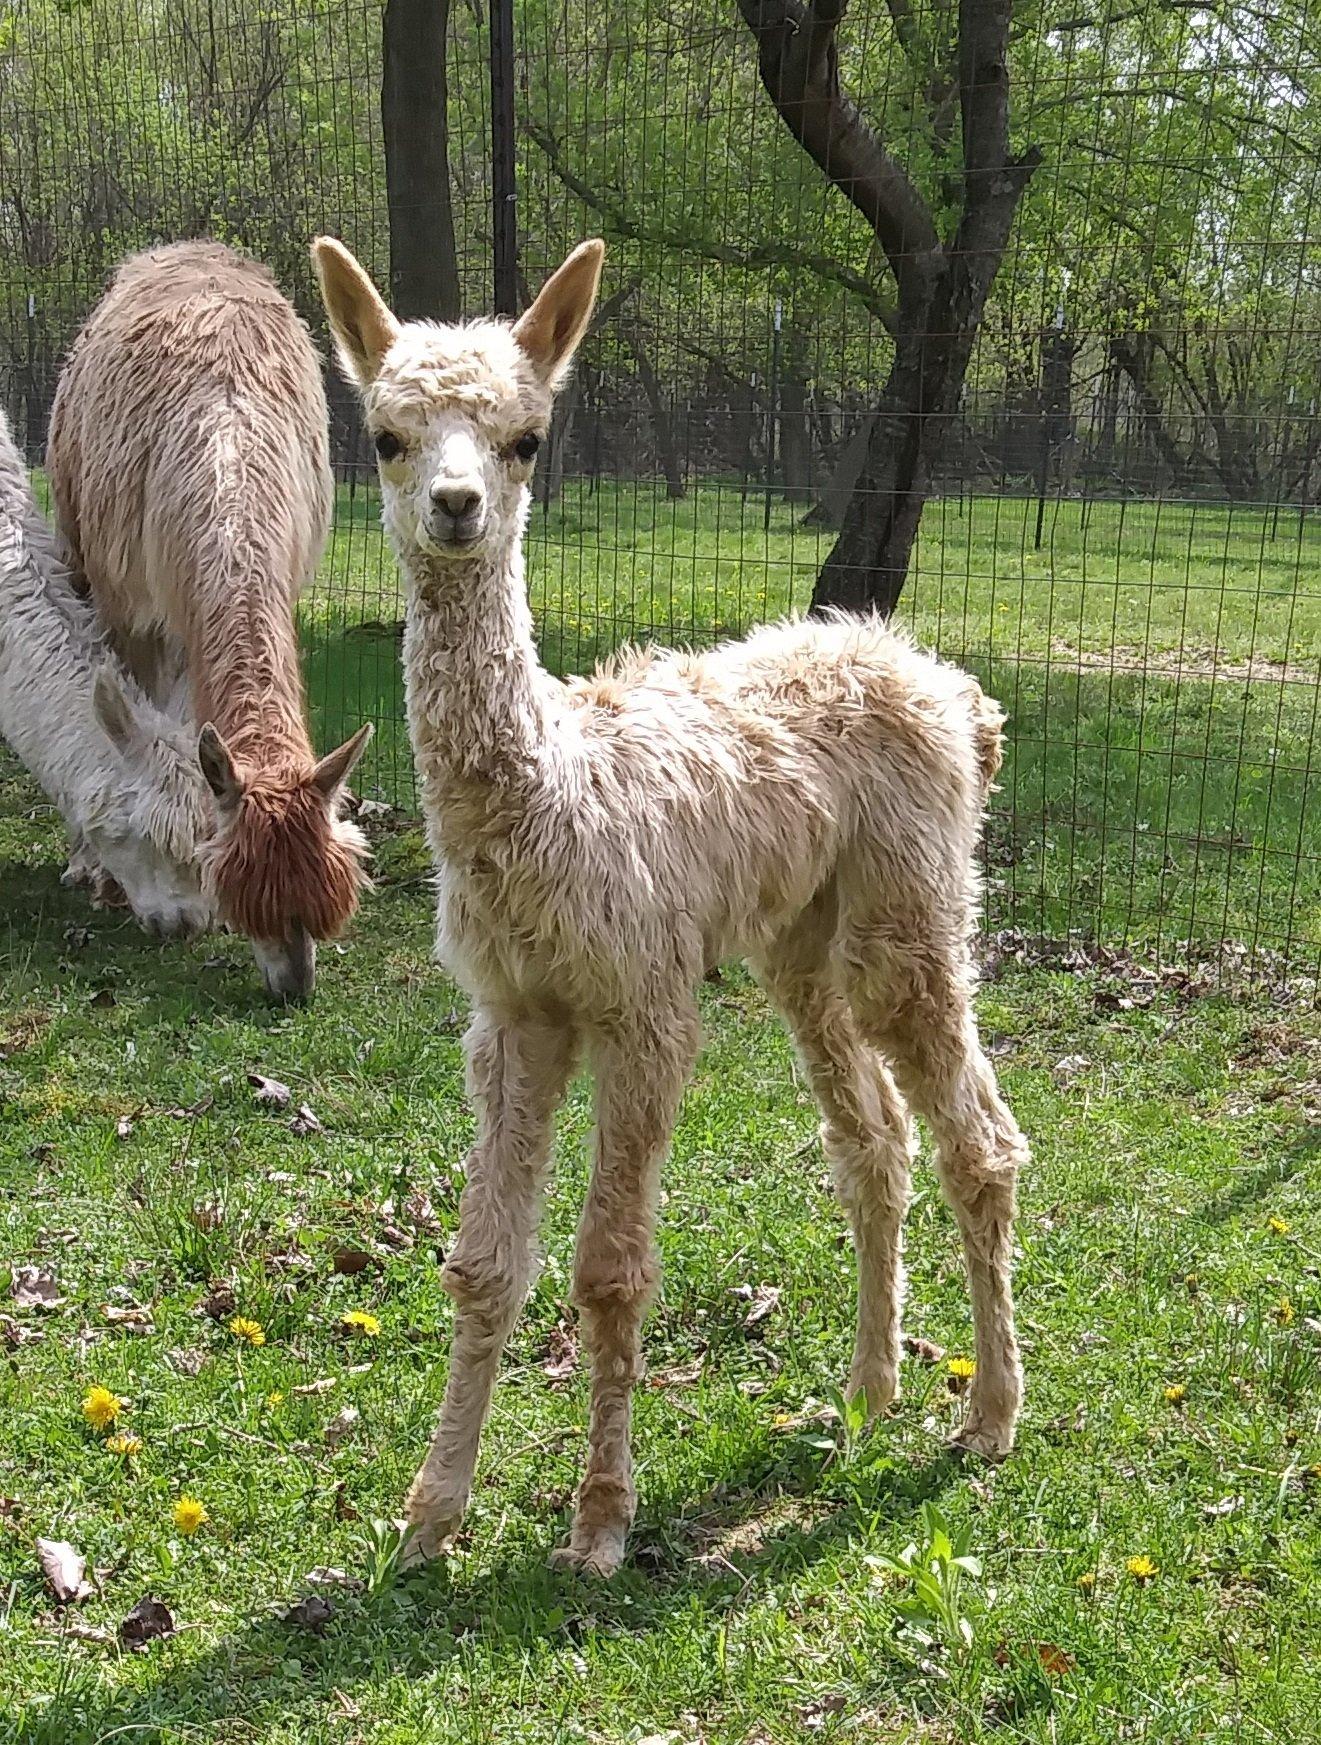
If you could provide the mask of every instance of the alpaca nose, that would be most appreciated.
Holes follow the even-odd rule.
[[[438,479],[431,484],[430,493],[433,504],[444,510],[457,521],[474,515],[482,503],[482,491],[469,482],[452,483]]]

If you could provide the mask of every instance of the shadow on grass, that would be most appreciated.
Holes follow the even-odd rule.
[[[146,1690],[108,1693],[94,1687],[95,1674],[77,1678],[27,1714],[0,1714],[0,1736],[30,1745],[98,1745],[112,1733],[163,1741],[197,1726],[219,1726],[240,1714],[246,1727],[303,1714],[382,1674],[424,1675],[465,1650],[475,1637],[508,1655],[511,1667],[524,1666],[529,1647],[558,1640],[569,1647],[595,1633],[641,1637],[666,1630],[694,1610],[720,1620],[754,1603],[764,1590],[873,1532],[879,1520],[901,1525],[955,1482],[960,1457],[942,1448],[923,1465],[884,1457],[847,1471],[847,1485],[764,1450],[702,1497],[653,1496],[630,1541],[630,1563],[611,1585],[554,1573],[546,1565],[547,1546],[523,1544],[515,1553],[469,1575],[462,1560],[434,1565],[377,1601],[345,1601],[323,1638],[269,1618],[249,1620],[200,1658],[175,1669],[167,1662]],[[807,1524],[791,1519],[759,1537],[754,1548],[703,1561],[692,1546],[765,1517],[772,1506],[815,1497]],[[296,1692],[276,1679],[264,1701],[260,1686],[295,1657],[301,1674]]]

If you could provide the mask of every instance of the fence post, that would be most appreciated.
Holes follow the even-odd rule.
[[[401,318],[457,319],[461,311],[450,192],[447,115],[447,40],[449,0],[387,0],[382,17],[383,59],[381,109],[390,238],[390,289],[392,306]]]
[[[515,143],[515,84],[513,0],[491,0],[490,27],[490,84],[492,143],[492,188],[494,307],[497,314],[512,317],[518,312],[518,278]]]

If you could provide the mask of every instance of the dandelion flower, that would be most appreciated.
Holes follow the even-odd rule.
[[[1291,1227],[1287,1220],[1277,1215],[1272,1215],[1267,1222],[1267,1227],[1272,1234],[1283,1237],[1289,1234]]]
[[[266,1334],[260,1323],[252,1319],[236,1315],[228,1322],[228,1330],[239,1340],[255,1347],[263,1346],[266,1341]]]
[[[1145,1555],[1137,1555],[1127,1559],[1125,1567],[1128,1573],[1138,1585],[1144,1585],[1159,1574],[1159,1567],[1153,1559]]]
[[[185,1494],[180,1497],[174,1506],[173,1517],[176,1528],[184,1535],[190,1537],[196,1533],[209,1519],[208,1513],[202,1503],[197,1499]]]
[[[1284,1298],[1279,1301],[1272,1311],[1272,1318],[1280,1327],[1289,1327],[1295,1319],[1295,1309],[1290,1299]]]
[[[141,1438],[133,1434],[120,1432],[109,1437],[104,1444],[106,1451],[112,1454],[122,1456],[131,1456],[137,1454],[143,1446]]]
[[[1076,1585],[1082,1594],[1089,1594],[1095,1589],[1097,1578],[1095,1571],[1085,1571],[1077,1577]]]
[[[1164,1390],[1164,1397],[1167,1403],[1175,1407],[1185,1402],[1187,1395],[1186,1385],[1177,1383],[1166,1386]]]
[[[90,1387],[82,1403],[82,1414],[90,1426],[98,1432],[103,1432],[113,1424],[125,1406],[125,1402],[106,1387],[97,1385]]]
[[[366,1338],[374,1338],[381,1333],[381,1323],[378,1318],[364,1310],[352,1310],[342,1314],[341,1327],[350,1334]]]
[[[957,1394],[962,1393],[970,1381],[976,1375],[977,1366],[974,1360],[964,1357],[950,1358],[948,1365],[948,1384],[951,1391]]]
[[[286,1397],[284,1392],[279,1390],[273,1390],[266,1395],[265,1403],[268,1409],[274,1410],[284,1403]]]

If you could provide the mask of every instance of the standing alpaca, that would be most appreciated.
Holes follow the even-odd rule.
[[[304,998],[314,985],[315,941],[335,935],[358,905],[365,845],[358,830],[338,817],[343,788],[370,734],[369,725],[318,763],[310,747],[293,611],[324,547],[332,504],[325,398],[318,361],[307,332],[265,268],[213,242],[160,247],[126,261],[75,341],[58,387],[51,420],[49,463],[59,522],[119,650],[146,689],[158,699],[185,666],[193,716],[202,723],[201,762],[220,809],[220,827],[208,853],[207,875],[224,919],[250,938],[268,990],[275,997]]]
[[[33,498],[25,466],[0,412],[0,731],[60,809],[69,829],[72,851],[67,883],[93,871],[114,881],[147,931],[159,936],[190,935],[205,929],[210,908],[202,893],[199,851],[214,829],[213,802],[197,761],[197,734],[162,715],[147,702],[107,648],[90,603],[78,595],[52,531]]]
[[[579,1231],[573,1288],[593,1360],[589,1458],[563,1563],[607,1575],[619,1566],[635,1505],[629,1443],[630,1393],[641,1372],[640,1323],[659,1276],[654,1237],[659,1168],[700,1039],[696,990],[706,968],[737,952],[749,959],[792,1030],[823,1112],[823,1140],[852,1221],[861,1283],[851,1384],[877,1412],[896,1396],[900,1358],[901,1224],[908,1193],[911,1135],[903,1095],[932,1125],[941,1180],[962,1231],[976,1328],[977,1369],[959,1444],[994,1457],[1010,1448],[1022,1391],[1010,1282],[1015,1179],[1028,1151],[977,1039],[968,948],[977,897],[973,858],[988,787],[1000,761],[1000,713],[968,676],[920,652],[874,619],[781,624],[709,653],[630,652],[590,679],[559,683],[537,663],[520,557],[532,460],[597,294],[603,245],[581,244],[516,325],[397,323],[354,258],[325,238],[313,250],[341,362],[360,388],[380,462],[385,521],[407,580],[405,660],[410,725],[440,889],[438,951],[474,1000],[467,1069],[478,1120],[456,1238],[441,1276],[457,1305],[450,1373],[439,1428],[406,1505],[419,1551],[432,1553],[456,1532],[466,1503],[501,1350],[526,1290],[554,1111],[583,1047],[596,1077],[596,1161]]]

